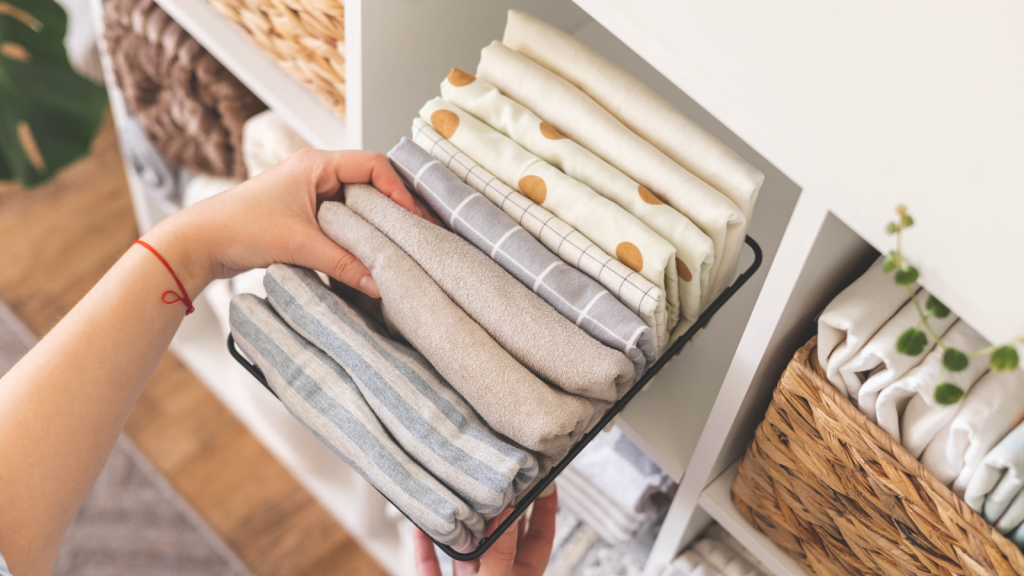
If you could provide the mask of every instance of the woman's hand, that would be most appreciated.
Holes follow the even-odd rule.
[[[453,576],[541,576],[544,572],[551,554],[555,530],[555,518],[557,510],[557,489],[550,496],[538,498],[533,505],[533,511],[527,528],[525,518],[521,517],[484,553],[480,560],[469,562],[453,561]],[[442,572],[432,541],[418,528],[414,528],[414,549],[417,576],[441,576]],[[488,533],[492,532],[510,513],[511,508],[489,522]]]
[[[289,263],[317,270],[373,297],[379,297],[379,291],[367,268],[357,259],[325,236],[317,225],[316,214],[321,201],[342,200],[342,188],[345,183],[369,182],[403,208],[438,223],[406,188],[384,154],[359,151],[331,152],[307,149],[298,152],[267,171],[229,190],[189,207],[147,233],[144,239],[161,250],[183,251],[176,260],[192,282],[182,279],[191,295],[192,288],[205,286],[211,279],[230,276],[249,269],[266,267],[274,263]]]

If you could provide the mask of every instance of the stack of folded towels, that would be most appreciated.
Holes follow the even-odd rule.
[[[943,351],[931,338],[922,353],[912,356],[897,352],[897,340],[905,330],[919,325],[919,315],[906,287],[896,285],[891,275],[882,271],[881,258],[833,300],[818,318],[818,360],[831,384],[850,398],[860,411],[898,441],[940,481],[948,485],[976,511],[1021,547],[1024,543],[1024,370],[1007,373],[989,371],[986,356],[971,359],[966,369],[954,373],[943,369]],[[969,353],[988,347],[986,340],[952,312],[944,318],[930,317],[929,322],[946,346]],[[941,404],[934,398],[941,383],[952,383],[967,393],[954,404]],[[929,295],[926,289],[915,286],[916,299],[922,307]]]
[[[728,532],[716,523],[711,526],[699,539],[661,571],[660,576],[768,576],[768,570]]]
[[[230,328],[241,350],[265,373],[270,386],[295,415],[431,536],[461,552],[473,549],[484,534],[484,524],[547,474],[733,279],[748,220],[764,176],[628,74],[562,32],[523,13],[511,11],[504,44],[496,42],[484,50],[477,77],[454,69],[441,84],[441,96],[426,103],[413,123],[412,139],[403,139],[387,154],[397,171],[450,230],[409,213],[366,184],[346,185],[343,203],[324,202],[317,217],[323,232],[369,267],[382,296],[370,307],[340,298],[310,271],[284,265],[271,266],[264,279],[267,299],[244,293],[231,300]],[[643,511],[624,509],[623,531],[631,531]]]

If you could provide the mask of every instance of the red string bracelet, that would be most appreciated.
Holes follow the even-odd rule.
[[[194,312],[194,306],[181,282],[168,262],[149,244],[141,240],[136,240],[133,244],[138,244],[144,247],[154,254],[159,261],[165,266],[172,276],[181,292],[180,295],[172,290],[165,291],[162,296],[162,301],[167,304],[171,304],[181,301],[187,308],[186,316]],[[168,295],[174,296],[174,299],[168,301]]]

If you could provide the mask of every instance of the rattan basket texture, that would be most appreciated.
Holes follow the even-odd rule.
[[[151,0],[107,0],[104,10],[105,35],[117,82],[123,92],[127,106],[161,154],[178,167],[199,173],[225,177],[246,178],[241,148],[243,127],[247,119],[265,108],[264,104]]]
[[[345,45],[343,0],[207,0],[223,16],[239,25],[254,43],[275,59],[284,70],[305,84],[330,108],[343,118],[345,114]]]
[[[945,486],[940,483],[894,439],[870,421],[826,380],[818,363],[815,337],[797,352],[781,379],[766,415],[741,462],[731,489],[733,503],[744,518],[804,567],[808,573],[823,576],[855,574],[915,575],[1024,574],[1024,557],[1016,546],[996,531]]]

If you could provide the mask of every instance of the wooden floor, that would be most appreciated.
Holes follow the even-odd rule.
[[[385,573],[198,380],[169,352],[162,360],[128,421],[126,432],[158,468],[257,576],[284,575],[380,575]],[[27,192],[12,184],[0,184],[0,296],[40,338],[90,289],[138,236],[112,123],[108,121],[94,144],[93,154],[63,171],[48,184]]]

